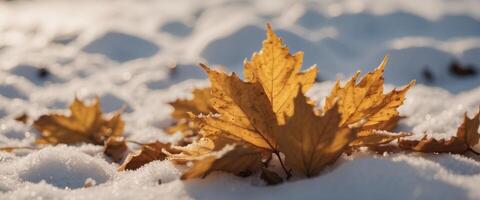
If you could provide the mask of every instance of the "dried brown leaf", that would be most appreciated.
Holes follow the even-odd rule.
[[[469,149],[464,141],[454,136],[448,140],[442,139],[438,140],[434,138],[429,138],[425,135],[421,140],[400,140],[399,145],[400,149],[410,150],[427,153],[462,153]]]
[[[70,115],[54,114],[43,115],[34,122],[33,126],[41,132],[41,137],[35,142],[38,144],[56,144],[60,143],[71,144],[79,143],[83,142],[97,144],[103,144],[106,139],[113,136],[121,136],[123,133],[124,123],[121,117],[121,111],[116,112],[109,118],[103,116],[101,110],[98,98],[90,105],[88,106],[78,99],[76,97],[74,101],[70,106]]]

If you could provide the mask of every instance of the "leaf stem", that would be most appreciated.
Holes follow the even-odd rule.
[[[273,152],[277,157],[286,175],[286,180],[288,180],[292,175],[290,171],[291,170],[288,170],[283,162],[282,158],[281,160],[280,152],[278,150],[274,150]]]

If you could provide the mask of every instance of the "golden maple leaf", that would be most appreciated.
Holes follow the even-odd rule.
[[[122,136],[124,127],[124,123],[121,117],[121,111],[114,112],[112,116],[107,118],[102,115],[99,100],[97,97],[92,104],[88,106],[78,99],[76,98],[70,106],[70,115],[54,114],[42,115],[34,122],[33,126],[41,132],[41,138],[37,139],[36,144],[59,144],[57,143],[73,144],[83,142],[98,144],[103,144],[106,139],[112,136]]]
[[[399,114],[397,108],[402,105],[407,91],[415,84],[415,81],[410,82],[407,86],[399,90],[394,90],[386,94],[383,93],[384,78],[383,77],[384,68],[388,60],[386,55],[380,65],[372,72],[370,72],[363,77],[361,81],[357,83],[357,79],[361,73],[358,72],[341,88],[339,81],[337,81],[329,96],[326,98],[324,110],[328,110],[338,101],[339,110],[342,115],[341,126],[346,126],[357,123],[364,123],[360,131],[358,140],[369,139],[370,145],[374,144],[372,139],[378,139],[379,142],[389,138],[392,140],[396,137],[381,138],[381,135],[374,135],[378,133],[371,130],[382,130],[394,127],[398,121]],[[363,141],[356,141],[355,144],[361,144]],[[405,136],[401,134],[396,138]]]
[[[219,115],[212,115],[195,117],[201,127],[204,134],[209,135],[225,134],[237,138],[241,139],[258,147],[268,149],[274,149],[276,145],[273,139],[273,128],[276,123],[275,115],[272,110],[270,102],[261,85],[257,82],[251,83],[240,80],[235,74],[229,75],[211,69],[201,63],[201,67],[206,71],[211,82],[212,94],[211,103]]]
[[[305,92],[311,87],[315,80],[317,72],[316,66],[313,66],[305,72],[300,72],[303,59],[303,52],[296,52],[293,56],[289,52],[289,48],[283,44],[282,40],[274,33],[270,24],[267,24],[267,35],[263,43],[262,49],[258,53],[254,53],[251,61],[244,61],[244,75],[247,82],[259,82],[263,87],[264,91],[271,103],[273,111],[276,115],[277,119],[280,124],[284,124],[285,117],[293,115],[293,100],[299,87]]]
[[[434,138],[428,138],[426,135],[419,140],[399,140],[399,147],[403,149],[416,151],[420,152],[431,153],[463,153],[468,150],[472,150],[476,152],[473,147],[479,143],[480,137],[478,130],[480,123],[480,109],[472,119],[468,118],[467,114],[464,115],[464,120],[457,130],[456,136],[452,136],[449,140],[442,139],[438,140]]]
[[[198,125],[191,121],[188,112],[192,113],[196,115],[203,113],[206,114],[211,113],[215,111],[211,105],[209,100],[211,97],[211,88],[204,88],[202,89],[194,89],[192,93],[194,98],[190,99],[177,99],[176,101],[169,103],[175,110],[170,114],[176,121],[175,125],[167,128],[165,132],[173,134],[179,131],[186,136],[193,135],[198,132]]]
[[[302,173],[308,177],[315,176],[327,165],[335,162],[348,146],[348,144],[354,140],[356,136],[354,130],[344,126],[340,126],[342,118],[338,110],[338,106],[334,104],[326,110],[322,116],[317,116],[314,111],[314,107],[308,103],[307,99],[301,91],[299,90],[294,102],[294,115],[287,119],[286,124],[278,127],[276,133],[276,139],[278,143],[280,151],[285,155],[287,165],[296,171]]]
[[[360,73],[358,72],[346,83],[344,87],[340,87],[339,81],[337,81],[331,93],[327,98],[325,104],[325,110],[333,106],[338,99],[339,110],[342,115],[341,125],[348,125],[356,123],[362,120],[366,120],[364,127],[370,127],[379,124],[399,115],[397,108],[403,104],[405,94],[415,83],[415,81],[410,82],[407,86],[399,90],[393,90],[387,94],[383,94],[383,90],[384,80],[383,76],[384,68],[389,58],[386,56],[380,65],[372,72],[370,72],[363,77],[361,81],[357,84],[357,79]]]

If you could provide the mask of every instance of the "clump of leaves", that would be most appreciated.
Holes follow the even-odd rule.
[[[63,143],[65,144],[88,143],[103,145],[108,138],[114,136],[123,136],[124,122],[121,117],[121,110],[111,114],[110,116],[104,116],[101,110],[99,99],[97,98],[89,105],[87,105],[76,97],[69,108],[70,113],[67,115],[54,113],[40,116],[37,120],[34,121],[33,125],[41,134],[41,138],[37,139],[36,144],[54,144]]]
[[[472,118],[464,117],[464,121],[459,127],[456,135],[447,140],[439,140],[425,136],[419,140],[407,140],[403,138],[412,134],[392,132],[401,118],[397,110],[403,103],[406,93],[415,84],[415,80],[400,89],[395,89],[385,94],[383,73],[388,60],[386,56],[377,68],[358,81],[359,71],[341,87],[338,80],[321,108],[315,108],[316,103],[304,94],[314,83],[317,71],[315,66],[301,72],[303,53],[290,54],[288,48],[272,30],[271,26],[267,24],[267,34],[260,51],[253,54],[251,59],[244,62],[244,81],[235,74],[228,74],[212,69],[203,63],[199,66],[207,73],[212,87],[194,90],[192,100],[180,99],[170,103],[174,109],[172,116],[177,122],[165,130],[169,133],[182,132],[184,137],[193,140],[189,143],[177,145],[156,141],[144,144],[126,140],[122,137],[124,126],[120,110],[108,116],[102,114],[98,98],[88,105],[76,98],[70,106],[70,114],[52,114],[44,115],[34,121],[33,126],[42,133],[36,144],[66,144],[89,143],[104,145],[104,153],[118,163],[123,161],[118,170],[134,170],[154,160],[170,160],[177,164],[189,166],[181,179],[202,178],[214,171],[223,171],[243,176],[261,171],[261,176],[269,186],[283,182],[283,178],[271,169],[271,161],[274,157],[278,161],[287,179],[292,175],[292,171],[310,177],[318,175],[327,166],[335,162],[343,154],[352,152],[360,147],[367,147],[378,150],[398,139],[397,149],[430,153],[464,153],[469,150],[474,151],[480,140],[478,130],[480,123],[480,111]],[[129,153],[127,142],[132,142],[141,145],[141,150]],[[0,151],[11,151],[30,147],[1,147]],[[28,115],[21,115],[16,120],[23,123],[28,123]],[[93,187],[94,183],[86,183],[85,187]]]
[[[260,51],[253,54],[251,61],[244,61],[244,81],[234,74],[229,75],[212,69],[203,64],[200,65],[208,75],[211,83],[209,102],[193,103],[189,119],[194,125],[200,135],[199,140],[185,147],[173,147],[181,153],[171,153],[167,158],[178,163],[193,162],[192,167],[181,177],[185,179],[205,176],[212,171],[224,171],[240,174],[246,171],[255,172],[262,169],[265,178],[274,179],[273,171],[268,170],[268,177],[265,172],[268,165],[273,153],[279,161],[287,177],[291,176],[291,169],[308,177],[317,175],[326,166],[336,161],[347,149],[365,146],[379,146],[409,134],[387,134],[379,130],[392,130],[400,118],[397,109],[403,102],[405,93],[414,85],[414,81],[399,90],[394,90],[387,94],[383,94],[383,72],[387,57],[376,70],[368,74],[357,84],[358,73],[343,87],[337,82],[326,102],[322,110],[314,107],[315,103],[306,97],[305,93],[314,82],[318,70],[314,66],[303,72],[300,71],[303,58],[302,51],[291,55],[288,48],[272,30],[271,26],[267,24],[267,36]],[[205,107],[209,105],[208,112],[199,112],[198,107]],[[182,115],[189,112],[182,109],[177,109]]]

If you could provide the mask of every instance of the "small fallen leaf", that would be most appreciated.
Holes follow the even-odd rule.
[[[176,101],[169,103],[175,110],[170,115],[177,121],[174,125],[167,128],[165,132],[172,134],[178,132],[182,132],[185,136],[194,135],[198,132],[198,125],[191,121],[189,116],[188,111],[196,115],[203,113],[206,114],[210,113],[215,112],[209,101],[211,97],[211,88],[204,88],[202,89],[194,89],[192,93],[193,93],[193,99],[177,99]]]
[[[165,154],[163,149],[170,152],[175,152],[175,150],[171,148],[171,144],[158,141],[157,141],[150,143],[142,145],[142,146],[141,150],[135,152],[128,155],[123,163],[118,169],[119,171],[128,170],[135,170],[145,165],[146,164],[156,160],[165,160],[167,154]]]
[[[70,106],[70,115],[54,114],[43,115],[34,122],[33,126],[41,132],[41,138],[37,139],[36,144],[56,144],[60,143],[71,144],[79,143],[83,142],[97,144],[103,144],[106,139],[112,136],[121,136],[123,133],[124,123],[121,117],[121,111],[117,111],[109,118],[103,116],[101,110],[98,97],[91,105],[88,106],[78,99],[76,97],[74,101]]]
[[[322,116],[317,116],[314,111],[314,107],[307,102],[307,98],[299,90],[296,99],[295,97],[294,106],[295,110],[293,116],[288,119],[285,125],[279,126],[276,132],[276,139],[279,145],[280,151],[284,154],[287,165],[296,171],[302,173],[308,177],[316,176],[326,165],[333,164],[355,138],[355,131],[347,127],[340,126],[342,118],[338,110],[337,104],[334,104],[326,110]]]
[[[442,139],[438,140],[434,138],[429,138],[425,135],[422,139],[418,140],[399,140],[399,146],[401,149],[427,153],[462,153],[469,149],[464,141],[454,136],[448,140]]]
[[[422,139],[418,140],[399,140],[399,147],[403,149],[410,150],[427,153],[463,153],[470,149],[474,151],[476,150],[473,147],[479,143],[480,136],[478,132],[480,121],[480,109],[472,119],[468,118],[467,114],[464,115],[464,120],[457,130],[456,136],[452,136],[449,140],[443,139],[438,140],[434,138],[429,138],[425,135]]]
[[[117,162],[115,163],[120,163],[128,152],[128,147],[123,137],[110,137],[105,141],[104,146],[104,154],[112,159],[112,161]]]
[[[300,72],[303,59],[303,52],[297,52],[293,55],[289,54],[289,49],[273,31],[271,26],[267,23],[267,31],[266,38],[263,42],[262,48],[258,53],[254,53],[250,61],[244,61],[244,73],[246,81],[251,82],[259,82],[262,86],[271,104],[273,110],[279,123],[282,124],[285,122],[285,117],[293,115],[293,101],[300,86],[305,93],[313,84],[318,70],[313,66],[304,72]]]

